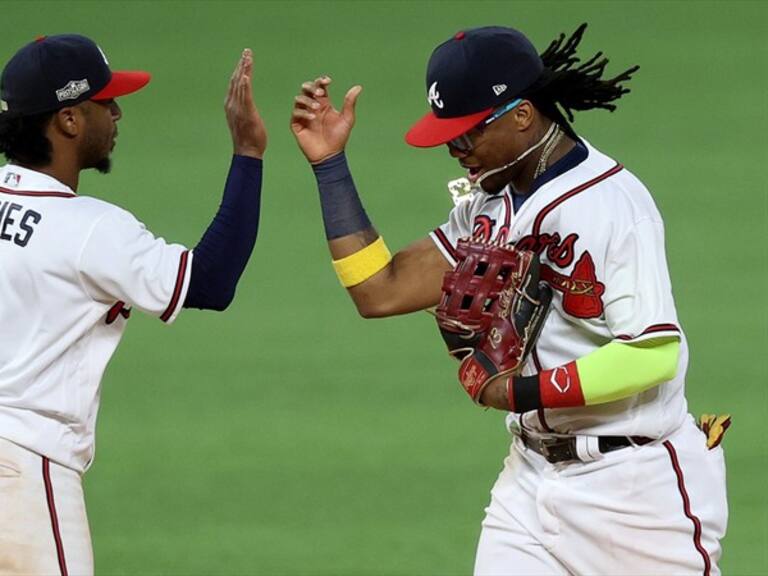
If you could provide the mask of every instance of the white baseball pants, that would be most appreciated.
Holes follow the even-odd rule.
[[[721,554],[720,541],[725,534],[728,515],[723,451],[720,447],[707,450],[705,437],[690,417],[681,428],[668,438],[642,446],[629,447],[610,452],[595,462],[551,464],[516,439],[492,492],[478,545],[475,567],[476,576],[597,575],[720,575],[717,563]]]
[[[0,575],[39,575],[88,576],[93,574],[92,549],[80,473],[52,462],[40,455],[0,438]]]

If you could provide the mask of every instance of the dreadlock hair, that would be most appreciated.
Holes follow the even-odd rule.
[[[24,116],[17,116],[6,113],[0,114],[0,150],[10,162],[33,167],[47,166],[52,160],[52,145],[45,134],[46,128],[54,112],[47,112],[39,114]]]
[[[617,107],[612,102],[629,92],[621,83],[630,80],[633,74],[640,68],[637,64],[611,79],[601,78],[609,61],[600,51],[582,64],[576,50],[588,25],[584,22],[568,39],[561,33],[557,39],[553,40],[544,52],[540,55],[544,65],[543,73],[533,86],[525,91],[523,97],[528,99],[546,116],[558,124],[570,137],[577,139],[576,134],[570,124],[574,120],[573,111],[600,108],[613,112]]]

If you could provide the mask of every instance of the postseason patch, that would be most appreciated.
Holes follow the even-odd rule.
[[[61,102],[67,100],[74,100],[91,89],[87,79],[83,79],[81,80],[73,80],[67,83],[63,88],[56,90],[57,99]]]

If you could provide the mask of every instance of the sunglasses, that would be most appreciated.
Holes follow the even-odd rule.
[[[463,153],[471,152],[474,148],[474,144],[470,133],[476,130],[481,133],[492,123],[513,109],[523,101],[520,97],[508,103],[495,111],[488,117],[466,132],[455,138],[447,142],[449,146]]]

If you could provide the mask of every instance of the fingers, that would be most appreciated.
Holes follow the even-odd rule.
[[[241,72],[243,67],[246,50],[244,50],[239,59],[237,63],[230,79],[230,83],[229,87],[231,92],[233,92],[241,75]]]
[[[319,110],[328,104],[328,92],[327,87],[332,81],[330,77],[325,75],[317,78],[313,81],[307,81],[302,84],[300,94],[295,97],[291,120],[292,124],[305,124],[315,119]]]
[[[357,98],[363,89],[359,84],[349,89],[345,96],[342,110],[342,114],[348,122],[353,123],[354,121],[354,115]]]
[[[229,88],[225,102],[225,105],[230,106],[236,100],[242,100],[245,91],[250,89],[250,82],[252,67],[252,53],[250,49],[244,49],[238,61],[230,79]],[[247,87],[244,86],[247,82]]]
[[[291,118],[292,123],[302,123],[301,121],[308,122],[316,118],[316,114],[304,109],[298,108],[294,108]]]
[[[316,110],[320,108],[320,104],[316,100],[306,95],[302,94],[295,97],[294,101],[294,105],[296,108],[303,109]]]
[[[302,93],[311,98],[320,98],[328,96],[327,86],[333,81],[329,76],[325,75],[317,78],[314,81],[302,83]]]

